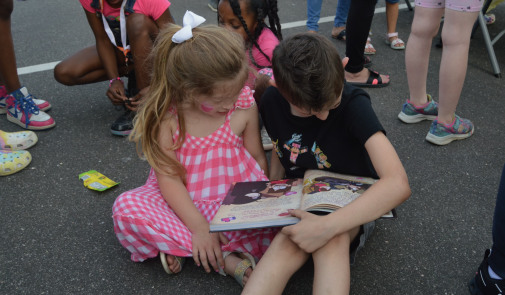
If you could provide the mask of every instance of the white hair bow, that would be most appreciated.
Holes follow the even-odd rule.
[[[190,11],[186,11],[186,12],[183,18],[183,28],[177,32],[173,35],[172,40],[175,43],[181,43],[193,37],[192,30],[194,28],[205,22],[206,19]]]

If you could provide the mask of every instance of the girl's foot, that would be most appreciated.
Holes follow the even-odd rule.
[[[368,36],[367,41],[365,48],[364,54],[367,55],[373,55],[377,52],[376,51],[374,47],[371,43],[371,40]]]
[[[346,41],[346,32],[345,27],[333,27],[332,32],[331,31],[332,38],[337,39],[342,41]]]
[[[402,40],[398,38],[398,33],[396,32],[392,33],[388,33],[387,35],[386,44],[390,45],[391,48],[397,50],[401,50],[405,49],[405,44]]]
[[[174,274],[179,273],[182,269],[183,264],[184,266],[185,258],[183,257],[178,257],[160,252],[160,258],[163,266],[165,270],[168,274]]]
[[[347,82],[362,83],[366,83],[368,79],[370,76],[370,72],[367,68],[363,68],[363,70],[357,73],[350,73],[346,71],[345,72],[345,78]],[[389,76],[380,74],[381,80],[382,78],[382,83],[386,84],[389,83]]]

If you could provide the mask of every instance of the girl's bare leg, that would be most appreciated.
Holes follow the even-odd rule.
[[[430,52],[432,40],[436,35],[439,29],[440,21],[445,9],[441,8],[428,8],[417,6],[415,12],[411,33],[408,40],[406,50],[406,66],[408,82],[410,93],[410,101],[419,107],[427,102],[426,85]]]
[[[479,12],[464,12],[447,9],[445,11],[445,19],[442,34],[444,46],[440,68],[439,105],[438,121],[447,124],[451,124],[454,118],[454,114],[462,91],[467,69],[468,57],[471,31]]]
[[[399,3],[393,4],[390,3],[386,1],[386,6],[387,26],[387,32],[390,33],[395,33],[396,31],[396,27],[398,18],[399,10]],[[398,38],[399,37],[392,37],[388,40],[392,42],[394,40]],[[398,43],[395,47],[400,47],[404,45],[402,43]]]
[[[13,10],[13,0],[0,0],[0,44],[2,44],[0,47],[0,86],[5,85],[8,93],[12,92],[21,87],[17,71],[17,69],[14,48],[11,30],[10,16]]]
[[[313,253],[314,265],[315,270],[314,274],[313,295],[332,294],[349,294],[350,286],[350,281],[349,248],[351,243],[358,234],[361,227],[357,227],[332,239],[323,247]]]
[[[266,295],[281,294],[290,278],[297,270],[303,266],[310,254],[306,253],[302,250],[286,236],[279,232],[265,254],[260,261],[250,277],[242,293],[243,294],[259,294]]]

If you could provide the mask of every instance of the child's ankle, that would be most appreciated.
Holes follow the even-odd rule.
[[[408,99],[408,103],[412,104],[415,107],[419,109],[425,108],[430,102],[429,95],[425,95],[422,99],[411,99],[413,98]]]

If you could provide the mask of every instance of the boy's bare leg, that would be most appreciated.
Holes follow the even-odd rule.
[[[349,245],[359,233],[360,227],[357,227],[349,231],[333,238],[324,246],[313,253],[314,266],[315,270],[314,274],[313,293],[314,295],[325,294],[349,294],[350,286]]]
[[[281,294],[290,278],[298,269],[302,267],[310,255],[302,250],[286,236],[279,232],[265,254],[261,259],[257,266],[248,280],[248,282],[241,294],[257,294],[268,295]]]
[[[0,43],[2,44],[0,47],[0,86],[5,85],[8,93],[12,92],[21,87],[18,76],[13,42],[12,38],[10,16],[13,10],[13,0],[0,0]]]

